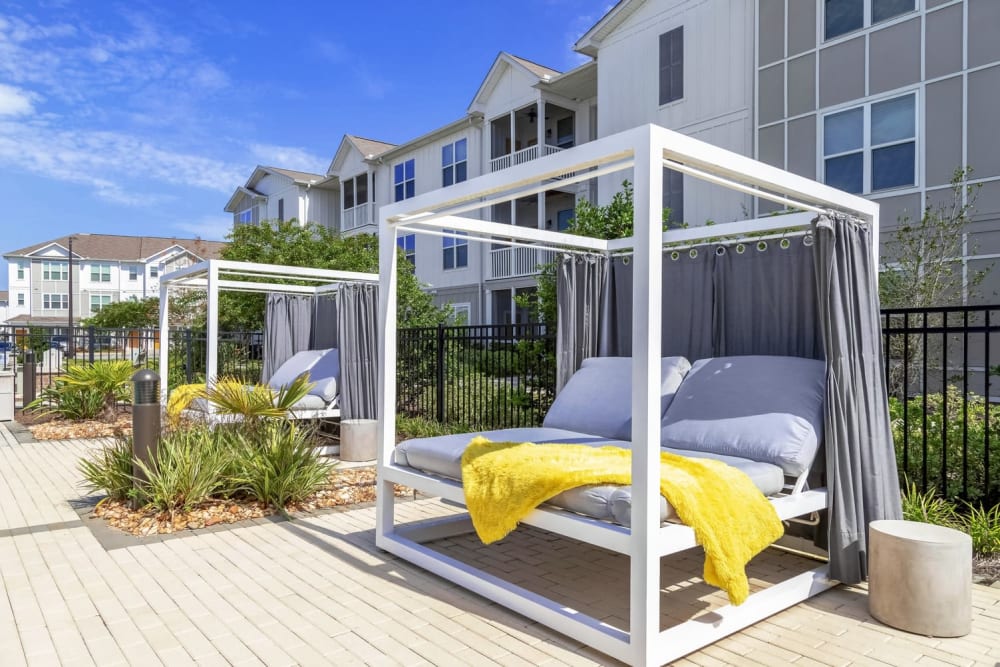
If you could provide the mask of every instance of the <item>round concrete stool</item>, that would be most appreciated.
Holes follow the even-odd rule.
[[[340,421],[340,460],[351,462],[360,462],[371,461],[377,457],[377,420],[371,419],[350,419]]]
[[[956,637],[968,634],[971,629],[972,542],[968,535],[957,530],[919,522],[890,520],[881,520],[870,523],[869,566],[869,604],[871,614],[881,622],[901,630],[932,637]]]

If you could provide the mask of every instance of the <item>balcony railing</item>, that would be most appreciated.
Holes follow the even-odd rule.
[[[342,230],[347,231],[372,223],[371,212],[371,203],[364,203],[342,211]]]
[[[491,171],[494,172],[531,161],[539,157],[539,146],[535,145],[504,155],[491,159]],[[541,156],[547,156],[565,150],[557,146],[545,144],[541,146]]]
[[[553,251],[522,247],[507,247],[490,250],[490,279],[499,279],[531,276],[539,274],[539,266],[551,262],[554,255]]]

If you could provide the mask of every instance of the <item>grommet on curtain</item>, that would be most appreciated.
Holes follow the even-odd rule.
[[[808,234],[803,237],[803,244],[808,247],[808,246],[812,246],[814,241],[812,234]]]
[[[717,256],[721,256],[725,255],[727,251],[725,247],[724,246],[720,246],[716,248],[716,254]]]
[[[735,248],[736,248],[737,255],[738,254],[744,254],[746,250],[746,246],[742,243],[738,243]]]
[[[782,238],[779,243],[779,247],[782,249],[787,249],[791,246],[790,240],[786,238]]]
[[[696,259],[698,256],[698,250],[695,248],[693,248],[689,250],[688,254],[691,259]]]
[[[625,255],[622,257],[622,261],[623,265],[628,265],[630,262],[631,258],[629,255]]]
[[[672,261],[676,261],[680,258],[680,254],[679,252],[675,250],[670,253],[670,258]]]
[[[757,250],[761,252],[766,251],[768,247],[768,245],[766,241],[760,240],[756,245]]]

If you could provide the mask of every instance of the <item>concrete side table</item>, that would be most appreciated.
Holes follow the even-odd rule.
[[[371,419],[349,419],[340,421],[340,457],[342,461],[357,462],[373,461],[377,456],[377,420]]]
[[[869,562],[869,603],[871,615],[890,626],[917,634],[936,637],[956,637],[968,634],[971,629],[972,541],[968,535],[953,529],[919,522],[884,520],[870,523]]]

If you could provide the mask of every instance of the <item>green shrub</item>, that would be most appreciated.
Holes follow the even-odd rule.
[[[164,511],[189,510],[214,496],[224,496],[233,493],[233,481],[223,473],[231,466],[229,459],[235,454],[220,447],[218,439],[208,427],[196,427],[188,429],[171,431],[161,437],[155,456],[148,465],[138,460],[137,465],[147,479],[138,486],[138,498],[141,503]]]
[[[937,393],[926,395],[926,447],[924,443],[924,396],[917,396],[909,399],[905,407],[901,401],[894,397],[889,399],[891,425],[901,479],[921,480],[923,475],[925,455],[927,480],[942,495],[948,498],[958,497],[964,494],[963,466],[967,466],[968,497],[975,498],[987,496],[991,490],[985,488],[986,472],[984,462],[985,435],[988,427],[991,445],[996,446],[1000,441],[1000,406],[989,406],[981,396],[971,393],[964,399],[959,389],[950,385],[946,394]],[[994,484],[1000,480],[1000,456],[991,456],[989,478]],[[963,455],[963,429],[967,429],[967,459]],[[945,485],[941,485],[942,464],[945,464]],[[908,453],[904,458],[904,442],[908,439]]]
[[[81,389],[98,393],[102,398],[102,404],[98,416],[105,421],[114,422],[116,415],[116,404],[120,402],[129,402],[131,398],[131,378],[135,371],[131,361],[124,360],[100,361],[92,363],[72,363],[68,366],[66,375],[58,380],[58,384],[68,390]]]
[[[25,409],[42,416],[49,415],[55,415],[70,420],[88,420],[95,419],[101,412],[104,406],[104,394],[99,390],[94,388],[73,386],[67,385],[62,378],[58,378],[49,386],[44,388],[36,399],[27,405]]]
[[[230,443],[239,446],[237,459],[233,465],[235,472],[234,484],[249,497],[270,505],[282,512],[288,503],[301,501],[321,488],[328,480],[331,464],[322,458],[311,444],[311,431],[287,420],[264,423],[239,437],[231,439]]]
[[[433,437],[457,433],[463,433],[475,430],[466,425],[453,423],[443,424],[425,417],[412,417],[398,414],[396,422],[396,431],[398,436],[404,438],[416,438]]]
[[[945,526],[955,526],[958,522],[958,515],[955,505],[941,497],[932,489],[921,493],[915,483],[910,483],[905,488],[902,499],[903,519],[922,522]]]
[[[133,487],[132,466],[132,440],[130,436],[117,438],[110,444],[106,444],[89,458],[80,459],[79,469],[91,491],[103,491],[110,500],[122,501],[128,498]]]
[[[987,509],[981,506],[968,504],[968,513],[961,518],[959,526],[963,531],[969,534],[972,539],[974,553],[983,556],[989,556],[1000,552],[1000,505]]]

